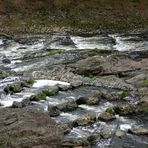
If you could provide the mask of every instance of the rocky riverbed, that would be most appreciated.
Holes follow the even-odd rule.
[[[148,69],[148,33],[122,34],[115,34],[88,36],[79,36],[62,33],[52,33],[54,34],[26,35],[16,36],[12,38],[4,35],[0,35],[0,147],[44,147],[85,148],[90,147],[94,148],[115,147],[125,147],[144,148],[148,147]]]

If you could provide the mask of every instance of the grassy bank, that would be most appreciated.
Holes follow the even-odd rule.
[[[32,0],[28,1],[29,0],[5,0],[0,3],[0,20],[1,18],[0,27],[0,32],[3,32],[11,34],[16,33],[46,33],[55,31],[69,31],[75,33],[91,32],[93,33],[97,32],[98,33],[104,32],[103,33],[109,32],[110,33],[114,32],[137,31],[147,31],[148,27],[148,0],[121,0],[123,1],[115,0],[66,0],[40,0],[36,1]]]

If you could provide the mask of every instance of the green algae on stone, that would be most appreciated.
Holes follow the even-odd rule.
[[[28,83],[26,84],[33,85],[35,82],[36,81],[30,78],[30,80],[29,78],[26,82]]]
[[[64,53],[64,50],[60,50],[56,49],[58,50],[49,50],[48,53],[49,57],[51,55],[61,54]]]
[[[148,77],[146,80],[145,78],[142,82],[142,86],[147,87],[148,85]]]

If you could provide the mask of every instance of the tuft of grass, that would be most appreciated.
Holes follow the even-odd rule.
[[[48,55],[53,55],[60,54],[64,53],[64,50],[50,50],[49,52],[48,50]]]

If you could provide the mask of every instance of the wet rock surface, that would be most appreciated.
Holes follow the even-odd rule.
[[[148,113],[148,75],[147,44],[147,38],[142,40],[138,35],[100,35],[93,37],[87,37],[66,35],[62,34],[38,35],[35,36],[31,35],[20,37],[14,40],[10,38],[6,39],[0,38],[0,56],[4,58],[0,58],[0,119],[0,145],[8,147],[7,144],[14,147],[21,147],[25,146],[36,147],[53,147],[55,142],[59,148],[61,146],[70,148],[77,147],[87,147],[102,148],[109,146],[113,148],[118,147],[141,146],[144,148],[148,146],[147,132],[148,124],[147,111]],[[54,136],[54,132],[46,125],[51,125],[54,129],[58,123],[58,134]],[[7,138],[10,132],[10,141],[3,143]],[[20,131],[15,130],[19,127]],[[14,135],[17,135],[14,140]]]

